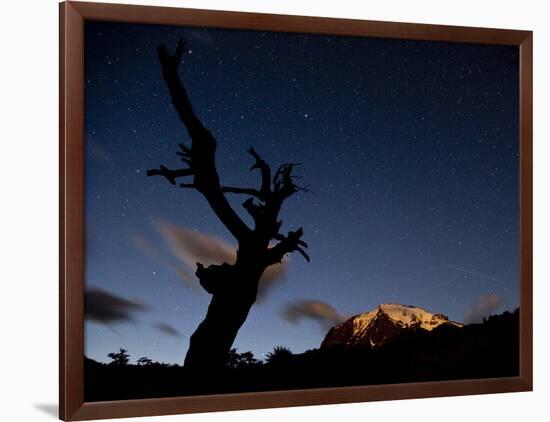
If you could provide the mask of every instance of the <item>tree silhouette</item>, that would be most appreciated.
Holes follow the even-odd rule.
[[[137,365],[142,366],[148,366],[153,364],[153,363],[152,359],[145,357],[140,357],[137,361]]]
[[[259,188],[225,186],[221,184],[215,162],[216,140],[195,114],[184,86],[178,74],[178,68],[186,48],[184,43],[180,40],[173,55],[169,54],[165,46],[161,45],[158,50],[163,78],[168,88],[172,102],[191,139],[191,147],[181,144],[177,153],[185,164],[184,168],[170,169],[162,165],[147,172],[148,176],[163,176],[172,184],[183,188],[196,190],[204,197],[217,217],[235,238],[238,244],[237,258],[235,264],[223,263],[206,267],[198,262],[196,273],[201,285],[212,297],[206,316],[192,336],[184,364],[188,368],[205,369],[222,368],[225,364],[231,347],[238,332],[256,299],[260,277],[266,268],[280,262],[286,254],[296,251],[309,261],[309,257],[305,251],[307,244],[302,240],[303,230],[290,231],[285,235],[280,232],[282,224],[278,217],[284,201],[298,191],[307,191],[307,187],[295,185],[293,172],[298,163],[283,163],[273,174],[270,166],[252,147],[247,151],[255,161],[250,170],[258,170],[262,176]],[[248,196],[242,205],[251,216],[255,224],[250,228],[232,207],[226,198],[226,194],[238,194]],[[178,178],[190,177],[192,182],[176,183]]]
[[[130,355],[128,354],[126,349],[120,348],[118,353],[110,353],[109,352],[108,357],[112,359],[111,365],[117,365],[121,366],[126,365],[128,364]]]
[[[244,352],[242,353],[238,353],[236,348],[231,348],[229,352],[227,361],[226,362],[226,366],[230,368],[236,368],[251,367],[261,365],[261,361],[256,359],[251,351]]]
[[[273,365],[279,365],[284,364],[289,362],[292,357],[292,353],[290,349],[283,346],[276,346],[273,351],[274,352],[269,352],[266,356],[266,363]]]

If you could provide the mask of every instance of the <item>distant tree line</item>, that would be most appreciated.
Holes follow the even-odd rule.
[[[293,355],[289,348],[282,346],[275,346],[273,351],[266,354],[265,361],[257,359],[251,351],[239,353],[236,348],[231,348],[225,366],[228,368],[243,368],[260,366],[265,364],[276,365],[286,363]],[[114,366],[126,366],[130,365],[130,355],[127,349],[120,348],[118,352],[111,352],[106,356],[112,360],[107,365]],[[135,361],[137,366],[160,366],[164,367],[181,366],[177,364],[160,363],[144,356],[139,358]]]

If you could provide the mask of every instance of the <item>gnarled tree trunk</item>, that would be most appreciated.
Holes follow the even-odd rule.
[[[184,363],[186,367],[197,368],[208,368],[212,369],[224,367],[227,357],[239,330],[245,321],[256,298],[256,289],[254,289],[253,282],[245,281],[251,286],[224,293],[213,294],[206,316],[191,337],[188,351]],[[238,283],[244,281],[241,277],[236,279],[220,279],[220,282],[229,283]]]

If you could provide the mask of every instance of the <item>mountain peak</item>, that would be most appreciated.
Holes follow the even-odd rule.
[[[404,331],[409,330],[423,330],[430,331],[442,325],[460,327],[464,325],[449,320],[447,316],[440,313],[432,313],[422,308],[394,303],[379,304],[374,310],[353,316],[347,320],[331,328],[320,346],[325,347],[338,344],[349,345],[363,345],[378,346],[396,337]]]

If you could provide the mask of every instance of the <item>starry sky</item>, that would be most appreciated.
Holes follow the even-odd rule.
[[[125,309],[133,315],[117,319],[88,320],[85,327],[86,355],[105,362],[107,353],[126,347],[134,360],[143,355],[159,361],[182,363],[190,336],[205,315],[210,296],[192,287],[178,269],[181,264],[159,226],[190,230],[229,245],[236,243],[197,191],[172,186],[162,177],[146,177],[145,172],[162,164],[172,168],[183,167],[175,152],[179,143],[191,142],[170,101],[157,58],[157,47],[164,42],[172,52],[179,37],[187,41],[188,50],[179,71],[198,116],[218,140],[217,165],[223,184],[258,187],[259,175],[249,171],[252,160],[245,150],[252,145],[273,167],[287,161],[304,163],[296,170],[304,184],[310,184],[312,193],[297,194],[287,201],[281,213],[284,232],[303,226],[311,260],[309,264],[297,254],[289,258],[285,275],[253,309],[233,345],[241,351],[251,350],[259,359],[279,344],[298,352],[317,347],[326,333],[313,319],[291,323],[280,316],[285,306],[299,299],[326,302],[345,317],[368,311],[383,303],[403,303],[445,314],[459,322],[488,295],[497,298],[498,311],[518,307],[518,50],[514,47],[469,44],[99,22],[85,23],[86,260],[85,281],[87,288],[100,289],[128,302]],[[230,197],[231,202],[240,213],[243,197]]]

